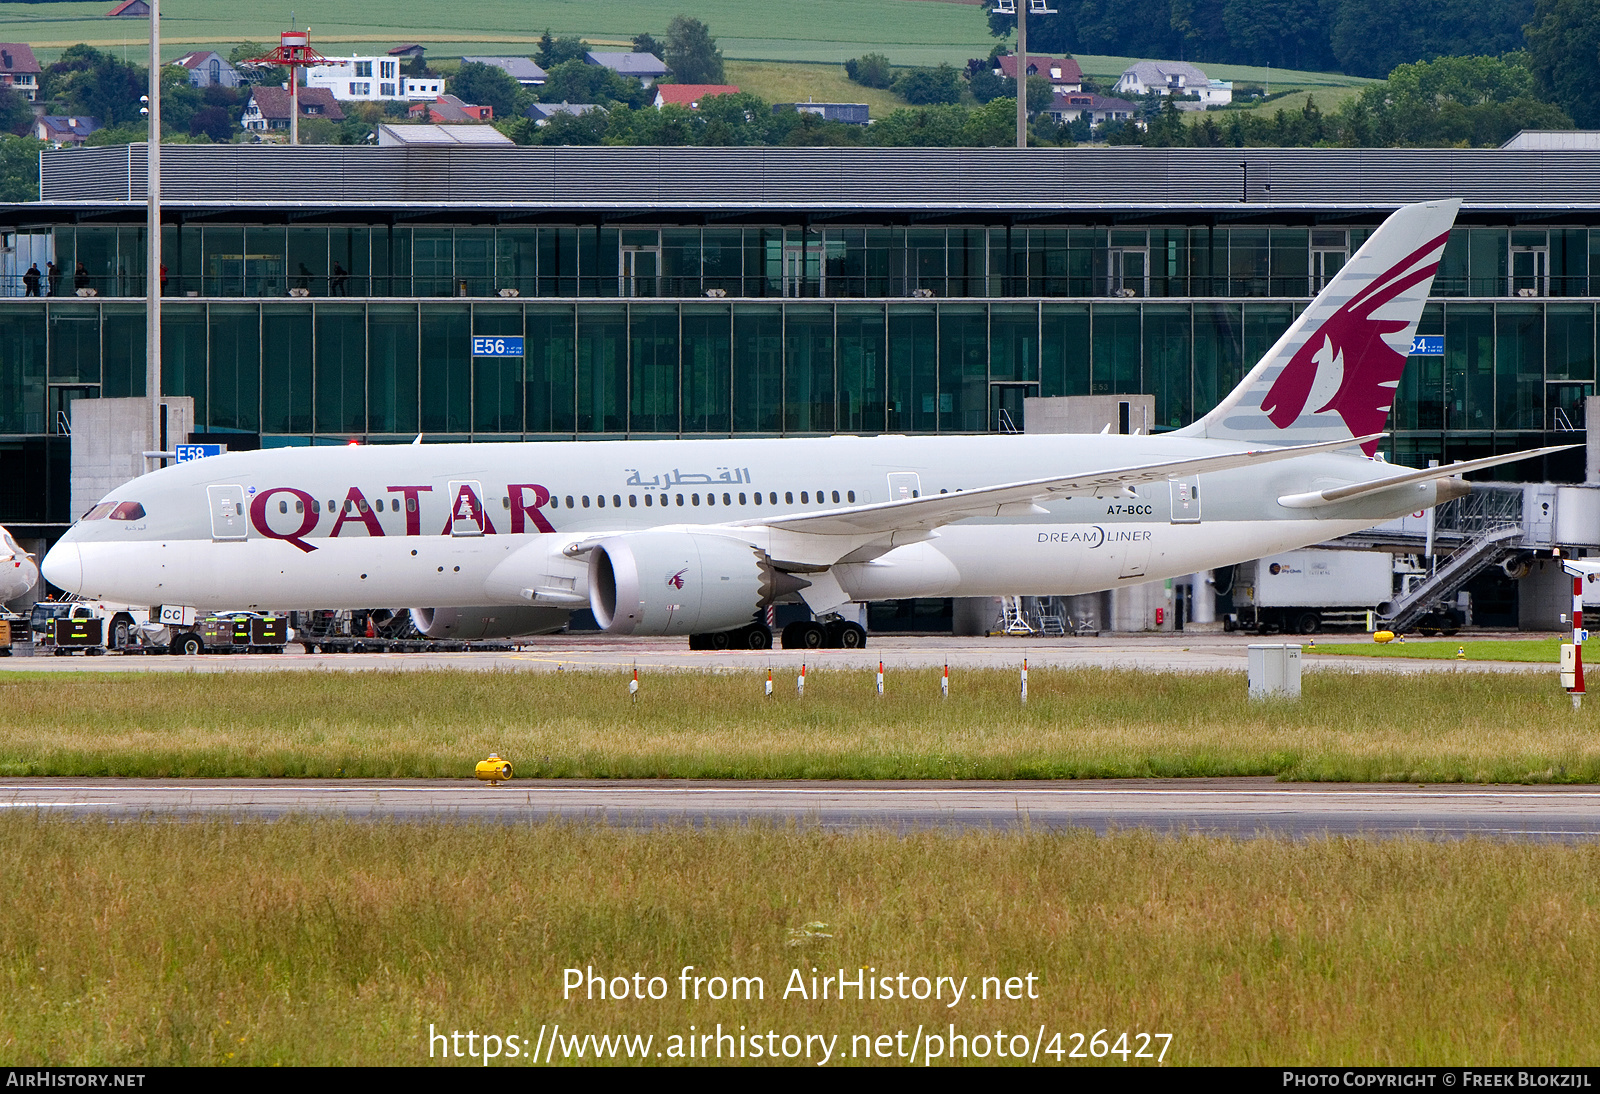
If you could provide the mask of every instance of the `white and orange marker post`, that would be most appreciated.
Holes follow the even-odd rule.
[[[1028,671],[1026,658],[1023,659],[1020,677],[1020,701],[1024,706],[1028,698]]]
[[[770,699],[773,694],[773,673],[769,667],[767,678],[765,684],[765,698]]]
[[[806,666],[803,662],[801,670],[797,678],[797,698],[804,698],[806,670]]]
[[[882,697],[884,690],[884,676],[883,663],[880,659],[878,666],[876,677],[876,688],[878,697]]]
[[[941,680],[941,699],[948,699],[949,693],[949,667],[947,662],[944,666],[943,673]]]
[[[635,703],[637,702],[637,696],[639,688],[638,669],[635,667],[633,671],[633,677],[629,685],[630,700]]]

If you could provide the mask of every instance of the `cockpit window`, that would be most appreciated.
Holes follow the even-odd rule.
[[[109,513],[109,519],[116,520],[136,520],[143,519],[146,514],[144,507],[139,502],[121,502]]]
[[[91,520],[104,519],[117,504],[113,502],[102,502],[94,507],[84,515],[81,519],[86,521]]]

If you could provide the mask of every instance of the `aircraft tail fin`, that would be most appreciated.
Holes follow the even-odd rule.
[[[1255,444],[1296,445],[1383,433],[1414,335],[1461,200],[1451,199],[1409,205],[1399,209],[1382,224],[1229,395],[1214,410],[1176,434],[1238,440]],[[1361,447],[1370,457],[1380,442],[1369,439]]]

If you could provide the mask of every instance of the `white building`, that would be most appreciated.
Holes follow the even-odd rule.
[[[352,57],[335,61],[330,58],[328,64],[312,66],[306,69],[306,87],[328,89],[339,101],[415,101],[436,99],[444,90],[444,79],[438,76],[418,77],[407,76],[400,71],[401,59],[387,56]]]
[[[1179,102],[1179,109],[1202,109],[1214,105],[1226,105],[1231,103],[1233,86],[1231,82],[1209,79],[1203,71],[1188,63],[1175,61],[1139,61],[1123,72],[1114,88],[1115,94],[1137,98],[1153,92],[1163,95],[1198,96],[1198,101]]]

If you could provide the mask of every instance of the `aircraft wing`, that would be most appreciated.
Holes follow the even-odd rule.
[[[781,517],[732,522],[729,527],[761,527],[785,532],[858,537],[903,532],[923,532],[962,519],[981,516],[1023,516],[1039,512],[1038,502],[1070,497],[1116,494],[1129,487],[1197,474],[1254,466],[1362,444],[1373,436],[1288,447],[1269,447],[1188,459],[1097,470],[1079,474],[1034,479],[956,492]]]
[[[1362,482],[1325,490],[1282,496],[1277,500],[1285,508],[1308,509],[1355,499],[1406,484],[1453,477],[1472,471],[1567,450],[1577,445],[1549,447],[1453,463],[1448,465],[1404,472],[1381,479]]]

